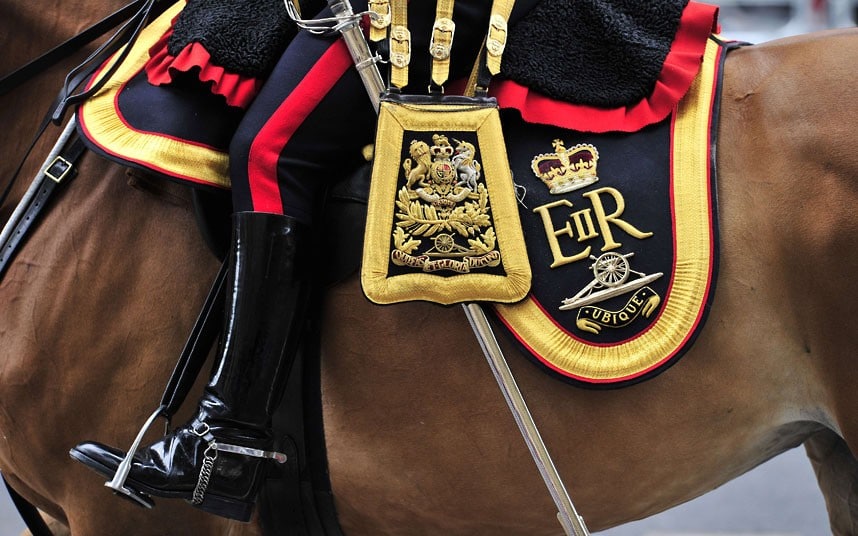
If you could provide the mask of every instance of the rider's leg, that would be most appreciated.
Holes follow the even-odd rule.
[[[299,325],[303,288],[299,263],[305,233],[297,222],[312,222],[312,205],[326,182],[347,176],[365,163],[361,149],[372,142],[375,114],[350,57],[342,42],[301,33],[292,42],[243,119],[229,154],[235,209],[233,255],[233,268],[222,347],[212,379],[193,419],[158,442],[135,453],[126,484],[128,488],[161,497],[193,499],[199,483],[209,481],[198,507],[235,519],[248,519],[267,461],[244,453],[224,452],[223,445],[244,446],[262,450],[271,449],[270,412],[280,397],[291,362]],[[114,475],[125,454],[119,450],[95,443],[84,443],[72,450],[72,456],[104,474]],[[456,77],[467,76],[481,41],[480,32],[467,32],[453,45],[464,49]],[[484,23],[486,6],[461,3],[456,6],[456,18],[471,28]],[[433,4],[416,4],[413,9],[426,11],[414,20],[425,27],[421,40],[428,38],[434,14]],[[415,67],[415,80],[428,80],[428,64]],[[206,462],[206,452],[213,440],[218,446],[217,460]],[[353,1],[356,12],[366,8],[362,0]]]
[[[300,331],[305,288],[300,263],[309,261],[307,235],[318,193],[328,179],[349,172],[348,165],[362,165],[360,148],[371,140],[374,114],[347,52],[333,41],[302,34],[297,37],[246,114],[230,146],[230,165],[235,209],[231,269],[222,345],[209,386],[194,419],[154,444],[136,451],[125,483],[132,496],[141,493],[160,497],[183,498],[212,513],[242,520],[248,519],[268,461],[245,453],[224,452],[224,444],[267,450],[272,449],[271,412],[282,394]],[[114,476],[126,453],[98,443],[86,442],[72,449],[71,456],[105,475]],[[217,460],[207,461],[206,454],[213,440],[217,447]],[[347,132],[340,119],[348,114],[355,132]],[[205,494],[200,491],[207,481]]]
[[[126,485],[134,490],[161,497],[183,498],[212,513],[246,521],[250,518],[255,497],[264,476],[265,460],[273,446],[271,416],[280,399],[294,356],[306,298],[306,271],[300,264],[302,245],[306,240],[306,229],[294,219],[283,215],[241,211],[233,216],[233,236],[223,338],[210,382],[206,387],[196,415],[186,424],[154,444],[137,452]],[[126,453],[102,444],[87,442],[72,449],[72,457],[101,472],[112,475]]]

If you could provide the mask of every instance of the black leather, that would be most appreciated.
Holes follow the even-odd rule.
[[[30,201],[7,238],[0,246],[0,279],[4,273],[35,223],[39,221],[42,211],[49,203],[60,185],[70,182],[77,175],[76,162],[85,150],[85,146],[79,137],[75,136],[62,149],[59,154],[43,173],[36,179],[39,183],[38,190]]]
[[[247,212],[233,215],[233,244],[227,288],[224,335],[211,377],[194,418],[159,441],[136,452],[126,486],[157,497],[190,499],[199,477],[204,453],[210,441],[193,432],[208,426],[215,441],[265,450],[273,449],[271,425],[272,415],[281,398],[297,347],[297,333],[305,316],[307,288],[304,265],[299,252],[306,233],[294,219],[281,215]],[[227,517],[246,520],[269,461],[219,451],[206,496],[214,505],[204,502],[199,508]],[[73,448],[70,456],[103,474],[113,475],[126,453],[95,442],[85,442]]]

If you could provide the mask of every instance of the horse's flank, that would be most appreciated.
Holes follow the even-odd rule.
[[[858,338],[846,325],[856,312],[856,207],[858,160],[855,126],[843,120],[858,113],[856,74],[852,59],[858,51],[858,34],[853,29],[736,50],[727,61],[718,148],[720,224],[722,259],[715,300],[707,324],[692,350],[677,365],[652,381],[615,392],[578,391],[549,379],[521,360],[513,360],[513,368],[575,501],[592,529],[599,529],[657,513],[710,490],[820,431],[820,441],[835,430],[856,446],[854,357]],[[511,533],[514,526],[529,534],[553,533],[553,507],[521,442],[461,314],[418,304],[379,309],[363,303],[357,284],[351,282],[329,294],[324,379],[328,449],[337,504],[347,532],[373,522],[392,534],[409,524],[469,533],[478,519],[485,533]],[[830,500],[829,507],[855,517],[848,504]]]
[[[501,338],[518,381],[576,505],[593,531],[648,516],[707,492],[780,453],[805,442],[818,471],[836,534],[850,534],[858,513],[846,492],[855,483],[858,433],[855,355],[858,336],[847,324],[857,316],[858,230],[858,138],[852,118],[858,117],[858,32],[851,30],[785,40],[733,52],[727,60],[718,147],[721,264],[714,303],[696,344],[678,364],[650,381],[617,391],[582,391],[545,376]],[[149,180],[87,153],[79,175],[38,228],[0,284],[0,468],[20,493],[80,534],[255,534],[259,529],[206,516],[184,504],[163,500],[150,512],[114,498],[89,471],[68,459],[67,449],[85,438],[126,446],[157,401],[218,264],[196,233],[186,191],[175,185]],[[325,300],[323,366],[324,417],[330,472],[339,517],[346,534],[558,534],[553,506],[460,309],[419,304],[377,307],[365,300],[355,279],[332,288]],[[42,4],[0,4],[0,18],[11,31],[1,33],[0,72],[6,72],[120,6],[73,0],[49,17]],[[0,172],[8,175],[72,61],[3,97]],[[47,138],[32,155],[23,175],[27,183],[51,144]]]

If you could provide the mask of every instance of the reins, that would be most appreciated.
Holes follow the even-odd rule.
[[[53,66],[90,43],[131,16],[131,14],[139,10],[139,5],[145,0],[135,0],[87,28],[80,33],[68,39],[55,47],[0,78],[0,97],[32,79],[43,71]]]
[[[0,96],[25,83],[41,72],[74,53],[123,22],[126,21],[107,41],[100,46],[79,65],[70,71],[65,78],[63,87],[41,122],[0,197],[0,207],[6,202],[25,162],[44,132],[50,124],[60,125],[69,107],[86,99],[98,90],[108,80],[124,58],[140,31],[152,15],[156,15],[170,3],[165,0],[134,0],[134,1],[64,42],[0,79]],[[110,69],[97,83],[80,93],[74,93],[80,85],[87,81],[98,66],[126,44],[130,44]]]

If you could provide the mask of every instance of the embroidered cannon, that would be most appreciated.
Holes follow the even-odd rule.
[[[597,258],[591,254],[590,258],[594,261],[589,268],[593,271],[594,277],[593,281],[586,286],[574,296],[563,300],[559,310],[569,310],[600,302],[638,289],[662,277],[664,273],[660,272],[648,275],[631,269],[629,259],[634,253],[622,254],[608,251]],[[628,281],[630,274],[640,276],[636,279]]]

